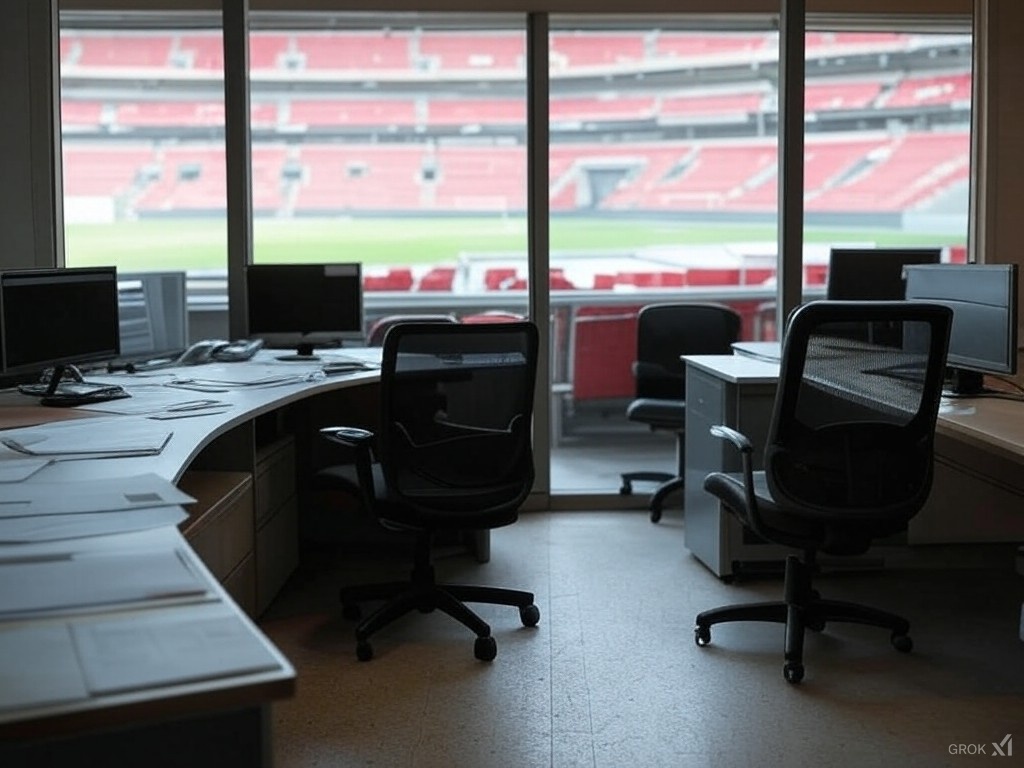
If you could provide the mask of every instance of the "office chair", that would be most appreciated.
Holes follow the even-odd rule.
[[[801,552],[786,557],[783,601],[729,606],[702,612],[696,617],[695,638],[698,647],[709,644],[711,625],[735,621],[768,621],[786,624],[783,675],[792,684],[804,678],[803,647],[804,630],[823,631],[829,621],[853,622],[890,629],[892,646],[904,653],[913,649],[907,620],[899,616],[867,606],[821,598],[812,585],[817,553],[854,556],[864,553],[875,539],[899,533],[924,504],[931,488],[934,434],[952,312],[944,306],[914,302],[861,302],[819,301],[799,307],[789,318],[782,356],[780,378],[764,452],[764,470],[754,471],[753,446],[745,436],[728,427],[714,426],[711,433],[729,441],[741,452],[741,473],[711,472],[703,485],[756,536]],[[855,331],[883,322],[898,328],[900,340],[887,347],[857,340]]]
[[[626,415],[629,420],[646,424],[653,430],[662,429],[675,431],[677,435],[677,472],[641,471],[623,473],[620,494],[631,495],[633,482],[646,481],[659,483],[649,502],[651,520],[656,523],[661,519],[663,505],[669,494],[682,488],[684,483],[685,373],[685,366],[679,356],[686,354],[731,354],[731,344],[739,339],[741,320],[739,313],[723,305],[703,303],[675,303],[644,306],[639,314],[637,328],[637,357],[634,367],[636,396],[627,407]]]
[[[385,528],[414,534],[414,564],[409,581],[344,587],[339,595],[346,618],[360,618],[359,602],[385,600],[384,604],[360,623],[355,631],[357,656],[361,661],[373,658],[370,635],[411,611],[443,611],[476,632],[475,657],[486,662],[495,659],[497,647],[489,626],[463,602],[478,602],[518,607],[522,623],[530,628],[539,622],[539,611],[530,592],[491,587],[437,584],[431,560],[432,541],[439,532],[493,529],[516,522],[519,507],[531,491],[534,475],[531,434],[538,342],[537,328],[531,322],[472,324],[404,323],[393,326],[384,340],[381,374],[381,425],[377,433],[345,427],[328,427],[321,431],[329,439],[355,450],[356,465],[328,468],[318,473],[343,483],[357,482],[363,504]]]
[[[411,322],[430,323],[455,323],[459,321],[454,314],[395,314],[382,316],[372,323],[367,333],[367,347],[381,347],[385,337],[390,328],[399,323]]]

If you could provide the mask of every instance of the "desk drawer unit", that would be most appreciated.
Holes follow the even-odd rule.
[[[296,463],[295,440],[290,436],[284,436],[256,449],[255,474],[256,578],[257,613],[264,611],[298,564],[298,508],[296,484]]]
[[[702,489],[705,476],[712,471],[740,471],[740,455],[731,444],[710,435],[710,426],[723,425],[739,430],[751,440],[755,448],[755,468],[759,468],[768,429],[776,388],[774,383],[728,381],[689,365],[686,379],[685,482],[685,542],[688,549],[717,576],[727,578],[744,569],[777,568],[783,562],[788,550],[756,539],[730,514],[722,509],[718,500]]]
[[[253,526],[254,498],[252,475],[246,472],[191,471],[185,473],[179,482],[181,490],[196,498],[196,503],[188,506],[189,519],[182,524],[182,533],[198,556],[243,610],[252,615],[256,605],[254,545],[255,539]]]

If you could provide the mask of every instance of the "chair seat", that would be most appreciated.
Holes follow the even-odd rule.
[[[381,464],[374,462],[372,466],[375,499],[374,504],[374,514],[385,527],[400,530],[487,530],[511,524],[518,520],[517,510],[500,509],[489,515],[479,514],[474,517],[463,515],[458,509],[412,510],[407,504],[388,494]],[[343,489],[357,495],[361,493],[355,465],[337,465],[324,468],[317,473],[318,484]],[[482,491],[478,487],[465,490],[466,498],[481,501]],[[456,492],[445,492],[454,497]]]
[[[639,398],[632,401],[627,408],[626,415],[629,420],[649,424],[652,428],[673,429],[683,429],[685,425],[686,408],[685,400],[679,399]]]
[[[754,489],[759,517],[764,525],[771,529],[769,538],[777,543],[803,550],[810,548],[832,555],[860,555],[869,549],[873,538],[898,532],[905,527],[905,523],[891,518],[866,519],[860,516],[852,517],[847,521],[837,519],[833,514],[823,510],[819,518],[810,510],[805,510],[798,516],[787,512],[772,498],[764,471],[755,471],[753,475]],[[753,527],[740,511],[746,509],[746,497],[742,474],[715,472],[705,477],[704,489],[715,496],[749,527]]]

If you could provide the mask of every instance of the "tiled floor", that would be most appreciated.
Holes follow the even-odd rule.
[[[375,637],[373,662],[356,661],[351,625],[340,616],[335,593],[341,583],[399,576],[405,566],[394,559],[348,555],[308,560],[260,623],[298,668],[298,695],[273,707],[276,765],[280,768],[349,766],[506,768],[542,766],[652,767],[657,766],[992,766],[993,743],[1016,735],[1015,761],[1024,755],[1024,648],[1018,634],[1024,583],[1004,550],[995,551],[990,570],[896,571],[825,576],[818,585],[826,596],[861,600],[901,612],[910,619],[916,649],[909,656],[893,651],[883,630],[837,625],[807,639],[805,683],[792,687],[782,679],[781,625],[735,624],[715,628],[711,646],[699,649],[693,642],[693,620],[697,611],[725,603],[778,596],[781,583],[771,580],[725,585],[686,552],[680,513],[654,526],[643,512],[526,513],[516,525],[493,532],[491,563],[481,565],[459,553],[438,560],[439,577],[533,589],[542,617],[537,629],[522,628],[516,610],[481,605],[479,612],[492,626],[500,650],[493,663],[473,659],[473,634],[441,613],[411,615]],[[986,746],[986,757],[950,754],[957,744]]]

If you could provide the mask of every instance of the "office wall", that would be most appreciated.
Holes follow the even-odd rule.
[[[974,126],[974,156],[972,236],[974,253],[979,261],[998,263],[1024,263],[1024,142],[1020,139],[1024,124],[1024,92],[1020,84],[1021,41],[1024,30],[1024,4],[1018,0],[976,0]]]
[[[60,218],[61,202],[58,155],[59,118],[58,91],[55,87],[57,0],[4,0],[0,28],[0,168],[4,169],[0,188],[0,267],[48,266],[63,262],[63,226]]]

